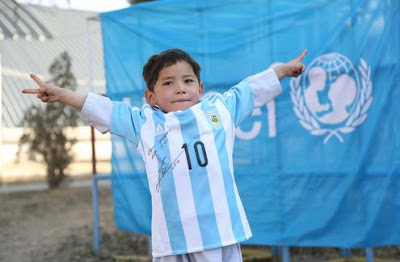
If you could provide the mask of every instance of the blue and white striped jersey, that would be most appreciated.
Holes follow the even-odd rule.
[[[195,252],[230,245],[246,240],[251,237],[251,232],[235,182],[232,157],[235,138],[235,128],[246,118],[250,116],[254,108],[264,105],[281,93],[280,82],[273,70],[268,70],[247,78],[223,94],[217,94],[201,99],[199,103],[183,111],[165,113],[145,103],[141,108],[133,107],[121,102],[112,102],[106,98],[92,94],[88,95],[81,113],[83,118],[102,132],[109,132],[123,137],[135,143],[144,160],[152,199],[152,239],[153,257]]]

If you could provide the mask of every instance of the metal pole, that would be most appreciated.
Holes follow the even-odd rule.
[[[91,33],[90,22],[96,20],[97,16],[95,17],[90,17],[86,19],[86,32],[87,54],[88,76],[88,78],[87,83],[89,91],[92,92],[94,91],[93,84],[93,71],[92,52]],[[91,134],[92,156],[92,175],[96,175],[97,172],[96,167],[96,162],[95,141],[95,136],[94,129],[95,128],[91,127]]]
[[[373,248],[366,248],[366,262],[372,262],[374,261]]]
[[[148,242],[148,255],[151,259],[152,255],[152,241],[151,236],[150,234],[147,238]]]
[[[95,141],[95,135],[94,128],[95,127],[91,126],[91,138],[92,154],[92,173],[94,177],[97,173],[96,162],[96,158]]]
[[[94,91],[93,84],[93,70],[92,53],[91,32],[90,22],[92,21],[96,21],[98,20],[97,16],[93,17],[88,17],[86,20],[86,31],[87,55],[88,77],[87,83],[89,91],[92,92]],[[96,167],[96,162],[95,141],[95,134],[94,129],[95,128],[91,127],[91,135],[92,157],[92,175],[96,175],[97,172]]]
[[[100,240],[100,228],[99,207],[98,186],[98,180],[102,180],[109,179],[112,177],[110,175],[98,174],[92,177],[92,188],[93,220],[93,246],[94,252],[96,255],[100,254],[101,250]]]
[[[91,127],[91,136],[92,158],[92,194],[93,216],[93,246],[94,252],[97,256],[101,252],[100,245],[100,240],[99,209],[98,190],[98,186],[97,182],[99,177],[97,175],[96,165],[95,142],[95,138],[94,129],[95,128]],[[86,30],[87,56],[88,74],[88,78],[87,83],[89,91],[93,92],[93,72],[91,46],[91,37],[90,22],[94,18],[86,18]]]
[[[101,252],[100,245],[100,237],[99,216],[99,211],[98,190],[97,177],[95,174],[92,179],[92,190],[93,210],[93,246],[94,252],[97,256]]]
[[[283,248],[283,262],[290,262],[290,252],[289,247],[285,246]]]
[[[93,71],[92,52],[91,33],[90,22],[92,21],[96,21],[98,20],[97,16],[93,17],[88,17],[86,20],[86,39],[87,53],[86,51],[87,56],[88,76],[87,84],[90,92],[93,92]]]

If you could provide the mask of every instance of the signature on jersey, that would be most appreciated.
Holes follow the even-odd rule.
[[[170,163],[167,162],[165,157],[161,160],[160,167],[158,170],[158,180],[156,186],[156,191],[159,192],[160,192],[161,182],[162,180],[168,172],[169,170],[173,170],[180,162],[179,156],[180,157],[184,151],[183,149],[174,160]]]

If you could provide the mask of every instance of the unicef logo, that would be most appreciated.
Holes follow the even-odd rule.
[[[301,125],[313,135],[321,136],[325,136],[324,143],[328,142],[330,138],[335,137],[341,142],[344,142],[342,134],[353,132],[357,127],[363,123],[367,116],[367,112],[371,105],[372,101],[372,92],[371,69],[364,60],[360,58],[360,64],[357,71],[350,60],[346,57],[337,53],[330,53],[318,57],[310,63],[306,71],[301,77],[294,79],[290,82],[290,86],[291,90],[290,94],[294,107],[294,111],[299,119]]]

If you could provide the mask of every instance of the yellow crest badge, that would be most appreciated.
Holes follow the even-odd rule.
[[[215,109],[213,110],[207,111],[208,120],[212,127],[218,129],[222,127],[222,124],[221,119],[217,111]]]

